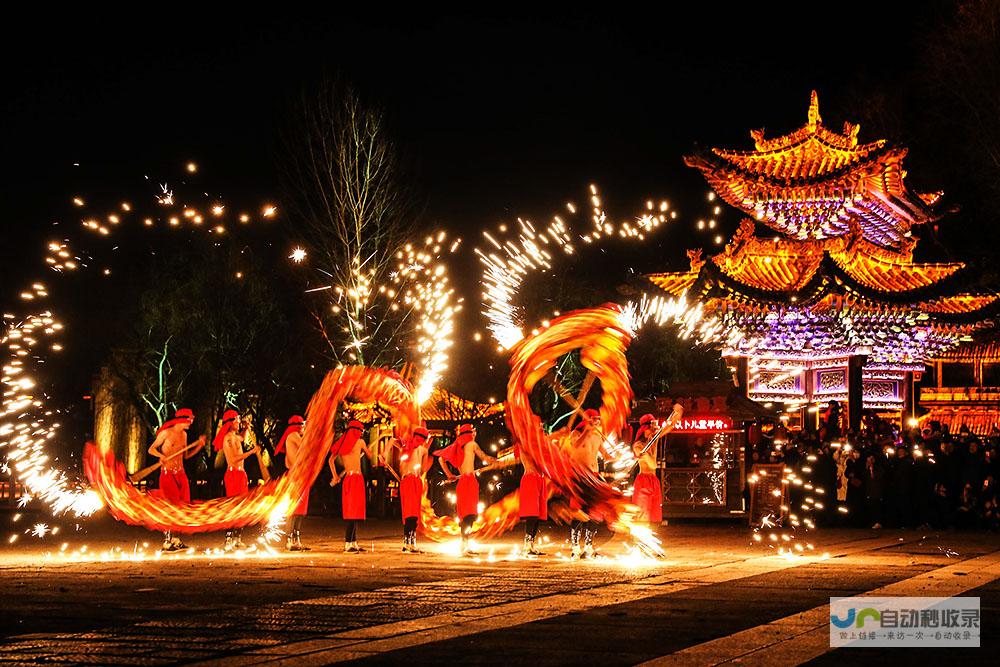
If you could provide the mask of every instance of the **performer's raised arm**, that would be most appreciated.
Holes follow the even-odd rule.
[[[190,449],[185,452],[184,457],[185,459],[189,459],[193,457],[199,453],[204,447],[207,441],[206,435],[202,434],[195,442]]]
[[[679,403],[675,403],[672,410],[671,414],[667,419],[665,423],[666,428],[661,435],[665,435],[675,428],[683,415],[683,406]]]
[[[498,459],[492,456],[485,453],[478,444],[478,442],[473,441],[473,445],[475,449],[476,454],[481,459],[488,464],[495,464]]]
[[[241,453],[238,460],[242,461],[250,457],[255,455],[260,449],[260,445],[255,445],[249,450]]]

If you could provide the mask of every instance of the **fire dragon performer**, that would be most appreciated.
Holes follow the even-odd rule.
[[[342,481],[342,516],[346,523],[345,538],[345,553],[361,553],[365,551],[357,542],[357,522],[366,520],[366,482],[361,470],[361,454],[372,455],[363,437],[364,426],[360,421],[352,420],[348,423],[346,431],[333,443],[329,458],[329,465],[332,475],[330,484],[332,488]],[[343,475],[338,474],[335,461],[339,456],[344,468]]]
[[[651,414],[645,414],[640,419],[640,426],[636,434],[632,447],[640,471],[633,484],[632,502],[639,508],[638,521],[658,524],[662,522],[662,509],[661,484],[657,474],[658,466],[657,456],[659,424]]]
[[[514,457],[522,464],[524,471],[520,481],[518,493],[519,505],[519,517],[525,520],[525,530],[523,551],[526,555],[535,556],[545,555],[535,547],[539,523],[548,519],[548,511],[547,507],[549,491],[547,479],[539,472],[529,460],[521,456],[519,445],[514,444]]]
[[[434,453],[439,459],[439,463],[449,481],[458,480],[456,492],[457,496],[456,508],[461,528],[461,547],[463,555],[476,555],[469,547],[469,537],[479,513],[479,481],[476,475],[476,456],[490,464],[496,463],[496,459],[484,453],[475,440],[476,432],[472,424],[464,424],[459,427],[457,438],[451,445]],[[456,478],[449,468],[449,464],[459,470],[460,475]]]
[[[246,431],[242,428],[240,416],[237,411],[231,409],[224,412],[213,442],[214,450],[224,452],[227,465],[224,481],[225,493],[226,497],[240,496],[247,493],[249,485],[248,479],[244,466],[245,459],[256,454],[258,450],[257,445],[248,451],[242,450]],[[226,531],[225,551],[239,550],[246,548],[242,541],[242,527]]]
[[[425,488],[425,476],[427,468],[429,432],[423,427],[417,427],[406,442],[400,444],[400,497],[403,526],[403,553],[423,553],[416,545],[416,534]]]
[[[183,460],[192,458],[203,448],[206,439],[203,435],[189,447],[187,440],[187,433],[194,420],[194,412],[187,408],[181,408],[157,430],[156,437],[148,450],[149,454],[160,459],[159,488],[163,496],[170,501],[187,503],[191,503],[190,486],[184,467]],[[167,530],[164,534],[163,551],[170,552],[188,548],[179,539],[173,536],[171,531]]]
[[[606,437],[601,430],[601,419],[598,410],[588,409],[584,413],[575,435],[575,441],[570,443],[570,453],[573,459],[596,475],[600,475],[599,458],[604,452]],[[583,506],[575,500],[570,507],[578,513],[578,518],[574,518],[571,524],[571,539],[572,555],[573,559],[592,558],[597,554],[593,546],[593,540],[603,519],[603,515],[593,508]],[[582,535],[584,543],[582,549],[580,543]],[[579,514],[585,516],[586,520],[579,518]]]
[[[306,421],[299,415],[294,415],[288,420],[288,424],[275,449],[275,456],[284,452],[286,456],[286,465],[289,470],[296,468],[299,464],[299,452],[302,441],[302,430]],[[286,537],[286,549],[290,551],[300,551],[309,549],[301,545],[300,532],[303,518],[308,512],[309,491],[307,488],[289,518],[289,527]]]
[[[680,405],[675,403],[672,413],[662,425],[650,414],[643,415],[640,419],[640,427],[637,432],[632,448],[639,467],[639,472],[633,485],[633,502],[640,510],[638,520],[655,525],[662,523],[662,494],[661,485],[658,475],[658,446],[661,439],[672,430],[684,411]]]

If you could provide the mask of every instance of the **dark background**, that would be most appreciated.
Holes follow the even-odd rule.
[[[17,308],[17,294],[39,274],[44,241],[67,230],[79,237],[81,214],[69,201],[79,194],[95,207],[151,195],[146,175],[251,207],[281,200],[282,133],[295,129],[289,109],[325,77],[341,77],[355,85],[363,100],[385,110],[428,228],[443,227],[466,238],[466,252],[452,272],[468,303],[446,384],[483,398],[503,387],[504,362],[488,342],[474,344],[470,333],[483,328],[478,313],[478,271],[468,252],[486,227],[522,216],[542,221],[570,200],[583,202],[588,184],[597,182],[611,217],[623,219],[637,212],[646,198],[668,199],[681,216],[643,246],[610,244],[604,249],[580,256],[571,270],[601,273],[611,285],[643,272],[685,268],[688,247],[716,248],[712,234],[695,232],[695,221],[708,213],[704,180],[681,161],[696,145],[752,148],[748,130],[764,126],[772,136],[803,125],[810,90],[817,89],[825,122],[838,129],[845,120],[862,121],[861,141],[886,136],[910,146],[911,188],[948,191],[948,206],[963,206],[937,234],[925,229],[922,253],[988,264],[997,237],[982,190],[967,185],[977,173],[974,128],[950,142],[970,146],[967,161],[942,152],[942,128],[925,121],[927,100],[913,82],[926,82],[930,48],[957,14],[956,3],[789,5],[685,3],[675,10],[596,12],[575,7],[508,17],[435,16],[385,11],[368,15],[309,9],[287,17],[251,12],[210,15],[200,10],[166,7],[157,15],[66,15],[9,27],[2,49],[4,85],[0,128],[6,174],[0,182],[0,222],[7,252],[0,271],[4,303]],[[52,298],[79,342],[67,348],[69,392],[83,391],[114,333],[107,329],[128,290],[131,268],[160,246],[163,230],[104,240],[85,237],[95,252],[118,253],[113,289],[91,277],[60,278]],[[290,285],[287,249],[296,237],[295,220],[281,217],[253,232],[273,249],[274,275]],[[731,210],[721,216],[721,234],[732,232],[740,217]],[[182,172],[189,159],[201,167],[195,178]]]

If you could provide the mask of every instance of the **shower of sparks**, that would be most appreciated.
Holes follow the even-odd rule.
[[[525,337],[524,324],[516,298],[527,276],[534,272],[551,271],[556,254],[571,255],[577,251],[577,243],[594,244],[604,238],[616,236],[621,238],[642,240],[666,221],[677,217],[666,201],[659,202],[647,201],[644,212],[630,220],[615,224],[609,221],[596,186],[590,185],[590,227],[582,234],[573,230],[566,220],[577,215],[578,208],[572,203],[567,204],[567,218],[557,215],[542,229],[528,220],[517,218],[516,239],[504,239],[502,235],[507,232],[507,225],[501,225],[498,233],[482,232],[488,244],[485,250],[474,249],[485,269],[482,281],[484,313],[490,330],[501,347],[508,349]]]
[[[304,261],[307,255],[306,250],[300,247],[295,247],[289,257],[294,263],[300,263]]]
[[[777,555],[789,558],[806,555],[812,555],[815,549],[814,545],[801,536],[817,529],[813,519],[814,513],[824,509],[825,489],[812,483],[807,476],[812,473],[811,463],[816,461],[816,455],[809,455],[797,471],[787,466],[783,466],[781,481],[783,491],[776,489],[772,492],[778,497],[785,498],[780,508],[781,516],[766,515],[761,520],[760,524],[753,527],[752,538],[755,543],[763,544],[776,551]],[[759,475],[767,475],[767,470],[762,470],[757,473],[751,474],[748,481],[752,486],[759,482]],[[793,489],[798,497],[801,492],[802,500],[797,507],[792,507],[790,503]]]
[[[288,501],[281,503],[272,511],[260,537],[257,541],[265,548],[269,545],[283,540],[285,535],[285,521],[291,505]]]
[[[96,550],[85,544],[74,548],[67,542],[62,543],[57,551],[44,553],[44,562],[53,563],[135,562],[167,560],[208,560],[206,561],[286,558],[295,556],[279,551],[258,539],[258,543],[249,545],[247,549],[229,551],[219,548],[198,549],[193,547],[170,554],[162,552],[157,546],[152,546],[147,542],[141,544],[137,543],[130,548],[124,548],[116,546],[102,550]]]
[[[734,345],[742,339],[742,334],[732,327],[728,327],[717,317],[705,313],[702,304],[690,304],[685,297],[671,297],[643,295],[638,302],[629,302],[622,308],[621,319],[623,328],[632,333],[636,333],[647,323],[652,323],[658,326],[674,326],[681,339],[690,340],[699,345]]]
[[[70,480],[65,474],[50,467],[46,446],[57,435],[60,424],[54,420],[55,412],[47,407],[43,393],[37,390],[37,382],[32,375],[44,361],[47,349],[54,349],[59,344],[50,342],[64,329],[48,310],[17,321],[6,321],[4,334],[0,342],[7,356],[0,382],[3,386],[3,398],[0,407],[0,449],[4,453],[7,464],[27,490],[20,500],[24,505],[35,497],[49,505],[56,514],[67,512],[80,516],[90,515],[102,506],[95,493]],[[32,293],[40,297],[43,290],[36,284]]]
[[[449,277],[445,257],[458,251],[460,239],[449,240],[444,231],[425,237],[423,244],[408,243],[394,255],[395,267],[389,272],[387,283],[376,285],[376,268],[367,268],[361,258],[355,258],[349,284],[331,286],[334,294],[333,313],[344,318],[351,339],[345,346],[346,357],[353,362],[359,358],[358,352],[392,328],[399,338],[410,325],[415,332],[414,349],[419,373],[414,379],[417,400],[421,405],[429,398],[448,365],[448,355],[452,346],[456,314],[462,310],[462,299],[457,298]],[[321,286],[308,291],[319,291],[327,288]]]
[[[36,498],[46,504],[55,515],[89,516],[101,508],[102,502],[96,493],[52,466],[52,458],[46,451],[47,444],[58,436],[60,425],[56,418],[58,411],[49,406],[37,375],[46,362],[49,354],[64,349],[60,340],[64,327],[52,311],[39,306],[50,294],[45,283],[36,280],[19,294],[21,300],[39,309],[34,313],[23,315],[4,313],[0,345],[4,356],[0,410],[0,451],[5,459],[3,466],[13,472],[26,490],[17,503],[23,507]],[[171,227],[200,226],[207,217],[224,218],[225,206],[216,200],[183,202],[168,184],[163,183],[149,196],[153,211],[142,214],[136,211],[143,207],[121,200],[110,209],[102,212],[91,211],[86,199],[81,196],[73,197],[74,216],[80,215],[83,230],[107,237],[131,220],[148,228],[165,223]],[[73,249],[78,245],[66,238],[47,242],[43,257],[44,266],[61,275],[90,267],[93,263],[90,254]],[[37,524],[32,533],[39,537],[57,532],[58,527],[49,528],[44,524]],[[278,209],[270,203],[263,208],[263,217],[273,217]],[[110,268],[102,267],[102,275],[110,275]],[[240,216],[241,222],[249,222],[250,218],[244,214]],[[203,193],[195,193],[198,198],[209,197]]]

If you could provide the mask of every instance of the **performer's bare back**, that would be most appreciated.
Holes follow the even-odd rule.
[[[472,440],[464,446],[462,463],[460,467],[460,473],[464,475],[474,472],[476,468],[476,459],[477,455],[485,460],[490,458],[482,451],[476,441]]]
[[[361,473],[361,456],[362,452],[368,453],[366,440],[358,438],[349,452],[342,451],[338,452],[344,467],[344,474],[357,473]]]

